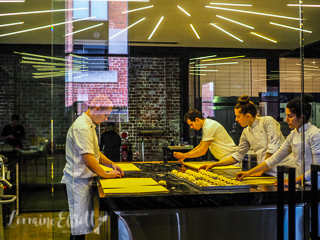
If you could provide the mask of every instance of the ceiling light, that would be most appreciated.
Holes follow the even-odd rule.
[[[122,14],[127,13],[128,13],[141,10],[151,8],[155,6],[153,5],[148,6],[139,8],[126,11],[122,12]]]
[[[212,25],[222,31],[234,38],[241,42],[242,42],[244,41],[234,35],[223,29],[212,23],[209,23]]]
[[[69,33],[63,36],[67,36],[75,34],[83,31],[97,27],[102,25],[105,23],[99,23],[101,24],[94,25],[90,27],[85,28],[80,30]]]
[[[197,66],[199,67],[188,67],[191,69],[195,69],[204,68],[208,68],[205,66],[201,67]]]
[[[195,62],[189,62],[190,66],[192,64],[195,64]]]
[[[220,58],[208,59],[202,60],[203,62],[208,61],[213,61],[220,60],[231,59],[245,57],[245,55],[240,55],[242,56],[236,56],[228,57]]]
[[[192,24],[190,24],[190,26],[197,37],[199,40],[200,38],[198,34]]]
[[[320,67],[308,65],[302,65],[305,67],[315,68],[319,68]],[[302,66],[301,65],[301,64],[296,63],[296,65]]]
[[[270,24],[286,28],[296,30],[301,31],[301,30],[300,28],[293,27],[289,26],[276,23],[272,22],[269,22]],[[302,30],[303,31],[303,32],[312,33],[312,31],[306,30]]]
[[[219,70],[208,70],[200,69],[200,71],[213,72],[217,72]]]
[[[219,15],[215,15],[218,17],[226,20],[240,25],[251,29],[254,29],[254,27],[244,24],[234,20],[228,19],[230,18],[223,17]]]
[[[90,59],[86,57],[73,54],[69,54],[69,55],[74,57],[79,58]]]
[[[231,64],[229,65],[234,64],[238,64],[238,62],[226,62],[224,63],[218,63],[204,64],[198,64],[195,66],[199,66],[212,65],[227,65]]]
[[[307,7],[320,7],[320,5],[316,5],[304,4],[299,5],[301,4],[287,4],[287,6],[295,6],[300,7],[298,6]]]
[[[148,39],[150,40],[153,35],[158,27],[162,21],[164,17],[162,16],[158,22],[156,26],[150,35]]]
[[[7,3],[20,2],[25,2],[25,0],[0,0],[0,3]]]
[[[20,54],[20,52],[16,52],[14,51],[15,54],[19,54],[24,55],[37,57],[56,60],[62,61],[66,61],[71,62],[83,64],[81,63],[86,63],[88,62],[84,62],[79,60],[71,60],[63,58],[53,57],[52,57],[41,55],[26,53],[21,52]]]
[[[0,37],[12,35],[26,32],[42,29],[49,27],[51,28],[53,26],[64,25],[62,24],[68,23],[80,21],[92,18],[96,18],[94,17],[88,17],[90,18],[86,18],[75,20],[70,21],[54,24],[48,25],[40,27],[28,29],[15,32],[8,33],[4,34],[1,34]]]
[[[110,40],[118,35],[132,27],[142,21],[146,19],[146,17],[145,17],[141,19],[127,27],[114,35],[109,38],[109,40]]]
[[[252,14],[268,16],[282,18],[296,20],[302,20],[299,18],[290,17],[286,16],[278,15],[263,13],[248,11],[235,9],[225,8],[218,7],[212,6],[206,6],[204,7],[217,9],[224,10],[238,12],[240,12]]]
[[[0,14],[0,17],[3,16],[21,15],[32,14],[42,13],[55,12],[67,11],[82,10],[86,10],[89,8],[74,8],[70,9],[62,9],[50,10],[36,11],[24,12],[12,13],[8,13]]]
[[[206,74],[196,73],[190,73],[190,75],[195,75],[202,76],[206,76]]]
[[[25,57],[21,57],[24,59],[38,61],[45,61],[45,59],[35,58]]]
[[[17,22],[15,23],[4,24],[0,25],[0,27],[14,26],[13,25],[25,24],[23,23],[25,22]]]
[[[272,42],[276,43],[278,42],[274,40],[259,34],[254,32],[250,32],[250,33],[259,37],[267,40]]]
[[[188,59],[190,60],[192,60],[203,59],[212,57],[216,57],[218,55],[209,55],[211,56],[207,56],[195,58]]]
[[[212,5],[220,5],[235,6],[246,6],[250,7],[253,5],[251,4],[240,4],[226,3],[209,3]]]
[[[178,8],[186,14],[186,15],[191,16],[188,12],[178,5],[177,6]]]

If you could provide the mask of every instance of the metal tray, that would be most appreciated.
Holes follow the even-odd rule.
[[[184,178],[179,177],[175,175],[170,172],[168,172],[169,176],[172,176],[174,178],[184,182],[198,189],[203,190],[224,190],[241,189],[250,189],[250,185],[249,184],[239,185],[235,185],[217,186],[210,186],[202,187],[192,182],[191,182]]]

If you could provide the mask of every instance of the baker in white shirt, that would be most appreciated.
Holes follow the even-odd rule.
[[[199,130],[202,128],[203,132],[203,136],[201,141],[199,145],[192,150],[186,153],[176,152],[172,153],[179,161],[183,163],[183,160],[187,158],[194,158],[199,157],[205,155],[209,148],[211,152],[216,159],[221,160],[229,157],[235,151],[236,147],[235,143],[222,125],[216,121],[209,119],[205,119],[199,111],[195,109],[191,109],[184,115],[184,121],[187,122],[191,129]]]
[[[242,127],[246,127],[243,131],[239,141],[239,145],[234,154],[225,160],[214,163],[201,166],[200,169],[209,169],[213,167],[229,165],[234,164],[238,162],[242,162],[248,151],[249,151],[251,147],[256,154],[258,164],[263,162],[277,151],[285,140],[280,129],[280,124],[273,118],[269,116],[263,117],[257,117],[257,109],[254,103],[250,101],[248,95],[244,95],[238,99],[238,103],[235,107],[234,111],[235,111],[236,120]],[[267,170],[265,174],[276,176],[276,166]],[[290,155],[283,163],[289,166],[292,166],[292,159]],[[261,176],[265,171],[260,172],[255,174],[254,176]]]
[[[311,105],[308,103],[313,101],[313,96],[309,94],[305,96],[304,105],[305,112],[302,114],[301,98],[295,98],[288,103],[286,109],[286,120],[289,126],[292,130],[279,150],[271,157],[254,168],[246,172],[241,172],[237,174],[237,178],[240,180],[257,172],[269,169],[279,163],[282,163],[282,160],[291,153],[292,153],[297,173],[296,184],[300,184],[303,180],[310,181],[310,164],[320,164],[320,133],[319,129],[308,121],[311,115]],[[301,150],[301,134],[304,130],[305,141],[304,139],[305,147],[305,156],[302,155]],[[302,159],[304,157],[305,161],[305,172],[303,172]],[[285,186],[289,181],[285,178]]]

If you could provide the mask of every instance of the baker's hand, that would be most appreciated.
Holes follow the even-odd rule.
[[[203,169],[206,170],[210,169],[215,165],[211,164],[207,164],[200,166],[199,170]]]
[[[184,154],[180,152],[174,152],[173,154],[175,158],[177,158],[180,163],[183,164],[184,162],[183,161],[185,158]]]
[[[113,170],[107,173],[108,177],[106,178],[117,178],[117,177],[121,178],[121,173],[120,172],[116,170]]]
[[[251,176],[250,175],[248,171],[245,172],[240,172],[236,174],[236,178],[237,180],[241,180],[245,177]]]
[[[124,174],[124,173],[122,169],[117,165],[116,164],[112,164],[112,168],[115,170],[119,171],[122,177]]]
[[[6,136],[6,139],[15,139],[15,137],[12,133],[11,135]]]

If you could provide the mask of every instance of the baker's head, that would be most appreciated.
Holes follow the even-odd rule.
[[[11,121],[13,126],[17,126],[19,123],[19,115],[15,114],[13,116],[12,114]]]
[[[247,126],[252,124],[257,114],[257,109],[255,105],[250,99],[247,95],[242,95],[238,100],[238,102],[234,109],[236,118],[235,120],[243,127]]]
[[[107,121],[109,115],[112,111],[113,107],[113,105],[110,99],[104,95],[99,95],[92,99],[92,100],[89,105],[89,110],[88,110],[93,121],[94,122],[97,124],[101,124],[102,122]]]
[[[205,118],[203,117],[201,112],[196,109],[190,109],[184,116],[184,121],[187,122],[191,129],[193,129],[197,130],[201,129],[203,125],[203,121]]]

